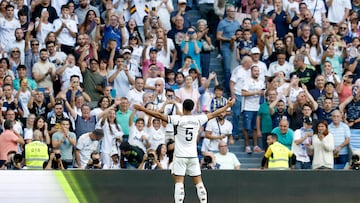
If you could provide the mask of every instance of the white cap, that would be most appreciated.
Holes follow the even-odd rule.
[[[260,54],[260,49],[257,47],[253,47],[250,51],[251,54]]]
[[[129,49],[124,49],[123,52],[123,54],[127,53],[131,54],[131,50]]]
[[[186,0],[178,0],[178,4],[184,3],[188,3],[187,2]]]

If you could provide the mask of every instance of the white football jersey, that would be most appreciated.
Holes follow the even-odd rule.
[[[197,139],[198,133],[202,125],[206,123],[208,119],[206,115],[187,115],[183,116],[175,115],[169,115],[168,118],[168,123],[174,124],[175,136],[175,146],[174,153],[176,157],[191,158],[197,157]]]

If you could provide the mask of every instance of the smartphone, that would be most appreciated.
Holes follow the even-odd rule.
[[[45,92],[45,88],[37,88],[37,91],[40,92]]]
[[[112,88],[110,92],[111,97],[114,98],[116,97],[116,89]]]

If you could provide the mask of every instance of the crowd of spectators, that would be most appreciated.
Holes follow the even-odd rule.
[[[0,4],[0,64],[1,106],[0,167],[12,169],[64,169],[71,168],[94,169],[169,169],[173,158],[175,126],[162,122],[132,108],[133,104],[141,104],[145,107],[169,115],[181,114],[183,101],[190,98],[195,104],[193,114],[212,112],[226,105],[227,98],[237,99],[235,105],[217,118],[209,121],[201,131],[199,141],[199,154],[203,169],[240,169],[240,163],[227,147],[243,136],[246,153],[261,153],[273,142],[272,152],[281,143],[296,156],[295,169],[339,169],[348,164],[350,153],[360,154],[360,54],[359,26],[360,0],[301,0],[240,0],[236,1],[214,0],[192,0],[119,1],[23,0],[11,1],[3,0]],[[217,59],[222,62],[224,79],[220,82],[214,68],[210,67],[211,53],[217,49],[219,53]],[[201,19],[193,23],[188,12],[193,9],[200,13]],[[272,135],[271,142],[267,142],[267,135]],[[231,121],[225,118],[231,113]]]

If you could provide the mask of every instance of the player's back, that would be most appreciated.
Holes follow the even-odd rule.
[[[197,139],[199,132],[201,126],[206,123],[208,119],[206,115],[187,115],[181,116],[177,115],[173,115],[168,117],[168,122],[173,124],[175,129],[175,148],[174,152],[176,157],[197,157]]]

